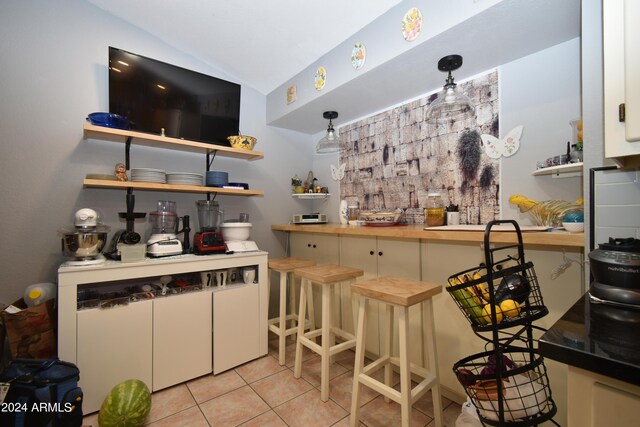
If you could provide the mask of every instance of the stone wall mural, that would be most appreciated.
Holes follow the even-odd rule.
[[[443,124],[428,124],[425,119],[427,106],[438,94],[413,101],[368,118],[340,128],[340,163],[346,163],[345,177],[340,183],[340,196],[351,205],[357,202],[363,212],[370,211],[392,210],[398,208],[404,209],[406,222],[420,224],[425,222],[424,209],[428,192],[440,192],[445,205],[458,205],[461,215],[461,224],[484,224],[499,217],[499,161],[490,158],[485,154],[480,135],[487,134],[499,137],[498,71],[494,71],[473,80],[458,84],[458,89],[471,98],[475,108],[475,118]]]

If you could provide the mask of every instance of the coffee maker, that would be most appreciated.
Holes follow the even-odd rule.
[[[209,200],[200,200],[196,201],[200,230],[194,234],[193,249],[194,253],[202,255],[207,254],[218,254],[225,253],[227,249],[222,233],[219,229],[220,225],[223,221],[223,212],[219,207],[218,202]]]

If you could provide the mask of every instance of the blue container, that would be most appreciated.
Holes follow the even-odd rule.
[[[228,173],[220,171],[210,171],[206,173],[206,186],[221,187],[228,185]]]
[[[96,112],[88,115],[87,120],[93,125],[128,130],[131,128],[131,122],[127,119],[123,117],[116,114],[109,113],[103,112]]]

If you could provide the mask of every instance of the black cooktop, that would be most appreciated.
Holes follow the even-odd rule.
[[[587,293],[576,302],[540,339],[539,350],[544,357],[599,374],[611,377],[636,385],[640,385],[640,311],[626,309],[593,303]]]

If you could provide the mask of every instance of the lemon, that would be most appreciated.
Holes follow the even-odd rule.
[[[511,318],[517,317],[521,313],[521,308],[519,303],[511,299],[504,299],[500,304],[500,308],[503,314],[508,317]]]
[[[492,307],[491,304],[487,304],[483,307],[482,312],[482,314],[483,318],[487,321],[488,325],[492,323],[491,311]],[[502,322],[503,316],[502,312],[500,308],[500,307],[496,305],[495,307],[497,324],[498,323]]]

